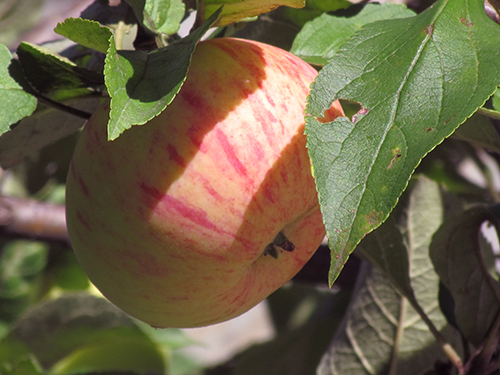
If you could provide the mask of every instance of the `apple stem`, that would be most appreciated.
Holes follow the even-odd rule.
[[[280,231],[277,235],[273,241],[273,245],[277,246],[288,252],[290,252],[294,251],[295,247],[295,245],[285,236],[283,232]]]

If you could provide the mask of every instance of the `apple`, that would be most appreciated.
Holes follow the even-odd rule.
[[[106,129],[109,113],[109,104],[102,105],[87,123],[77,144],[68,175],[66,197],[67,226],[76,256],[92,282],[113,303],[129,314],[155,327],[194,327],[212,324],[233,318],[249,310],[291,279],[317,250],[325,234],[304,133],[304,110],[310,84],[316,76],[316,70],[294,55],[275,47],[252,41],[229,38],[202,41],[196,48],[187,78],[181,90],[166,110],[143,126],[134,126],[112,142],[107,141]],[[327,113],[329,120],[344,113],[337,101]]]

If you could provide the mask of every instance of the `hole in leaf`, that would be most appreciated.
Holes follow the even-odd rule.
[[[357,102],[340,99],[339,101],[344,111],[346,117],[347,117],[353,121],[353,117],[362,109],[362,106]]]

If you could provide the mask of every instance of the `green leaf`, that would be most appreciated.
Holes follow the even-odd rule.
[[[30,295],[33,282],[33,277],[41,271],[46,266],[48,255],[48,246],[43,243],[18,240],[9,242],[2,248],[0,260],[0,297],[11,299],[22,297],[26,297]]]
[[[313,85],[306,111],[306,133],[332,256],[329,282],[333,283],[350,254],[362,238],[385,221],[406,186],[411,175],[424,156],[447,137],[488,99],[500,82],[500,28],[486,16],[481,0],[440,0],[421,14],[412,18],[380,21],[366,25],[335,55],[320,73]],[[319,120],[335,99],[344,99],[360,103],[363,111],[352,120],[340,117],[330,123],[323,123]]]
[[[63,290],[70,291],[83,291],[89,288],[91,284],[87,276],[76,259],[74,252],[68,251],[58,256],[57,262],[54,262],[49,270],[54,281],[55,285]]]
[[[78,371],[98,371],[109,370],[111,365],[116,370],[137,370],[141,373],[164,373],[166,368],[165,358],[156,344],[137,326],[136,321],[103,298],[82,294],[69,294],[60,298],[35,306],[16,323],[7,337],[0,342],[0,354],[8,355],[11,361],[25,354],[28,349],[43,367],[61,373],[65,370]],[[105,346],[107,358],[101,357]],[[122,357],[125,350],[128,358]],[[9,348],[17,348],[17,353]],[[141,349],[136,352],[134,348]]]
[[[468,119],[452,134],[454,138],[474,144],[496,152],[500,154],[500,138],[494,125],[489,118],[479,113],[476,113]]]
[[[79,67],[68,59],[57,54],[47,48],[39,46],[26,42],[22,42],[18,47],[17,52],[21,66],[28,82],[40,93],[44,93],[60,89],[69,89],[103,85],[102,75],[87,69]]]
[[[498,112],[500,112],[500,88],[497,88],[497,89],[494,94],[492,98],[492,100],[493,108]]]
[[[436,343],[434,338],[416,312],[396,290],[377,268],[368,269],[364,268],[362,283],[349,309],[342,329],[338,331],[317,370],[318,375],[357,375],[390,374],[420,375],[433,368],[436,361],[446,361],[444,354]],[[433,303],[421,306],[433,316],[433,321],[447,337],[452,335],[451,330],[445,327],[446,323],[437,306],[435,293],[438,285],[426,284],[431,286],[424,297]],[[429,274],[429,269],[419,269],[419,274],[414,278],[423,281]]]
[[[31,116],[22,120],[18,125],[11,130],[0,137],[0,166],[5,169],[9,168],[17,164],[28,156],[33,155],[41,149],[50,144],[78,131],[83,125],[85,120],[51,107],[41,107]],[[69,99],[62,102],[62,104],[92,113],[98,105],[101,99],[98,97],[86,95],[86,96]],[[18,146],[23,144],[23,148]]]
[[[21,86],[12,78],[9,71],[9,67],[12,56],[6,46],[0,44],[0,95],[2,99],[0,102],[0,135],[8,131],[10,126],[21,119],[30,115],[35,110],[37,103],[36,98],[22,90]]]
[[[4,363],[0,363],[0,373],[3,375],[45,375],[43,371],[38,364],[34,362],[33,358],[28,357],[24,357],[13,363],[9,363],[8,366],[3,367],[2,365],[8,365]]]
[[[113,41],[106,56],[105,75],[105,80],[111,99],[110,119],[108,123],[108,140],[114,140],[124,131],[134,125],[142,125],[162,112],[178,93],[186,77],[192,54],[199,40],[218,17],[220,11],[215,13],[200,27],[183,39],[159,50],[153,52],[117,50]]]
[[[353,5],[352,3],[347,0],[306,0],[306,4],[304,8],[299,9],[288,7],[281,7],[274,12],[272,18],[282,20],[292,24],[300,29],[302,29],[306,23],[320,16],[326,12],[333,12],[342,9],[346,9]]]
[[[338,321],[331,319],[317,319],[314,321],[310,322],[299,328],[278,336],[276,339],[259,345],[256,345],[243,352],[238,355],[235,367],[234,374],[241,375],[268,374],[282,374],[293,375],[314,374],[322,355],[328,347],[329,339],[338,327]]]
[[[370,271],[347,315],[346,330],[339,332],[321,366],[319,374],[397,374],[403,372],[407,374],[422,374],[424,370],[432,368],[436,360],[444,358],[431,333],[413,306],[416,302],[439,330],[446,326],[446,320],[440,311],[437,302],[439,280],[433,268],[429,255],[429,247],[433,234],[440,226],[443,214],[442,202],[438,185],[428,178],[421,176],[416,179],[399,207],[387,221],[362,241],[356,250],[356,254],[361,255],[378,268]]]
[[[308,9],[317,10],[323,12],[332,12],[336,11],[340,9],[345,9],[353,4],[347,0],[306,0],[306,8]]]
[[[59,34],[77,43],[86,47],[91,48],[103,53],[106,53],[109,47],[109,39],[111,38],[112,34],[111,30],[107,27],[103,26],[98,22],[91,20],[85,20],[81,18],[67,18],[64,22],[60,23],[55,27],[54,31]]]
[[[207,18],[223,5],[221,16],[216,23],[217,26],[221,26],[240,21],[246,18],[257,16],[275,9],[280,6],[288,6],[294,8],[301,8],[305,5],[305,0],[226,0],[205,0],[205,15]]]
[[[64,358],[51,368],[51,374],[60,375],[79,373],[97,372],[101,373],[119,371],[133,372],[139,374],[161,374],[165,373],[165,363],[158,349],[154,347],[151,343],[145,343],[140,340],[129,340],[131,339],[112,343],[102,343],[96,342],[91,345],[80,348]]]
[[[389,217],[377,230],[369,234],[358,246],[356,250],[356,254],[378,268],[388,279],[399,293],[405,296],[413,296],[413,290],[411,284],[409,266],[410,263],[408,251],[401,233],[393,217]]]
[[[295,39],[291,52],[312,64],[321,65],[325,65],[330,58],[359,30],[366,24],[379,20],[410,17],[416,14],[401,4],[367,4],[357,15],[348,18],[331,15],[325,13],[305,25]]]
[[[161,33],[169,35],[175,34],[179,30],[181,22],[184,16],[185,10],[185,6],[182,0],[127,0],[127,1],[133,9],[138,20],[147,28],[156,33]]]
[[[430,250],[430,255],[442,282],[452,295],[455,306],[454,310],[456,321],[462,333],[473,345],[478,346],[487,334],[500,308],[500,286],[497,281],[492,278],[487,269],[488,265],[485,259],[492,258],[492,248],[479,248],[480,229],[482,224],[488,220],[495,221],[490,211],[484,207],[477,207],[466,211],[445,222],[435,235]],[[485,258],[481,250],[488,253]]]
[[[408,197],[404,196],[405,200],[401,200],[397,210],[376,230],[368,235],[358,246],[356,250],[357,254],[361,256],[379,269],[402,295],[411,300],[415,298],[410,276],[417,270],[409,268],[422,268],[433,267],[428,256],[429,246],[433,235],[441,225],[443,218],[443,205],[438,184],[424,176],[419,176],[414,179]]]

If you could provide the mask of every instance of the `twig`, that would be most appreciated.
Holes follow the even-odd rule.
[[[83,119],[88,120],[91,116],[92,114],[85,111],[80,110],[76,108],[65,105],[59,102],[53,100],[42,95],[37,93],[36,96],[39,101],[40,102],[48,106],[56,109],[70,114]]]
[[[408,300],[412,306],[420,316],[423,321],[424,321],[435,338],[438,344],[456,368],[458,372],[458,375],[464,375],[464,366],[462,360],[458,354],[451,345],[446,340],[437,329],[431,320],[430,320],[425,312],[417,302],[416,298],[410,298]]]
[[[64,205],[58,205],[50,203],[37,201],[33,199],[23,199],[4,196],[0,196],[0,236],[19,238],[24,238],[34,240],[42,240],[52,242],[62,242],[69,246],[70,241],[66,226],[65,211]]]
[[[195,21],[192,27],[191,32],[195,30],[201,26],[204,23],[205,19],[205,9],[206,9],[204,0],[197,0],[197,4],[196,17]]]

